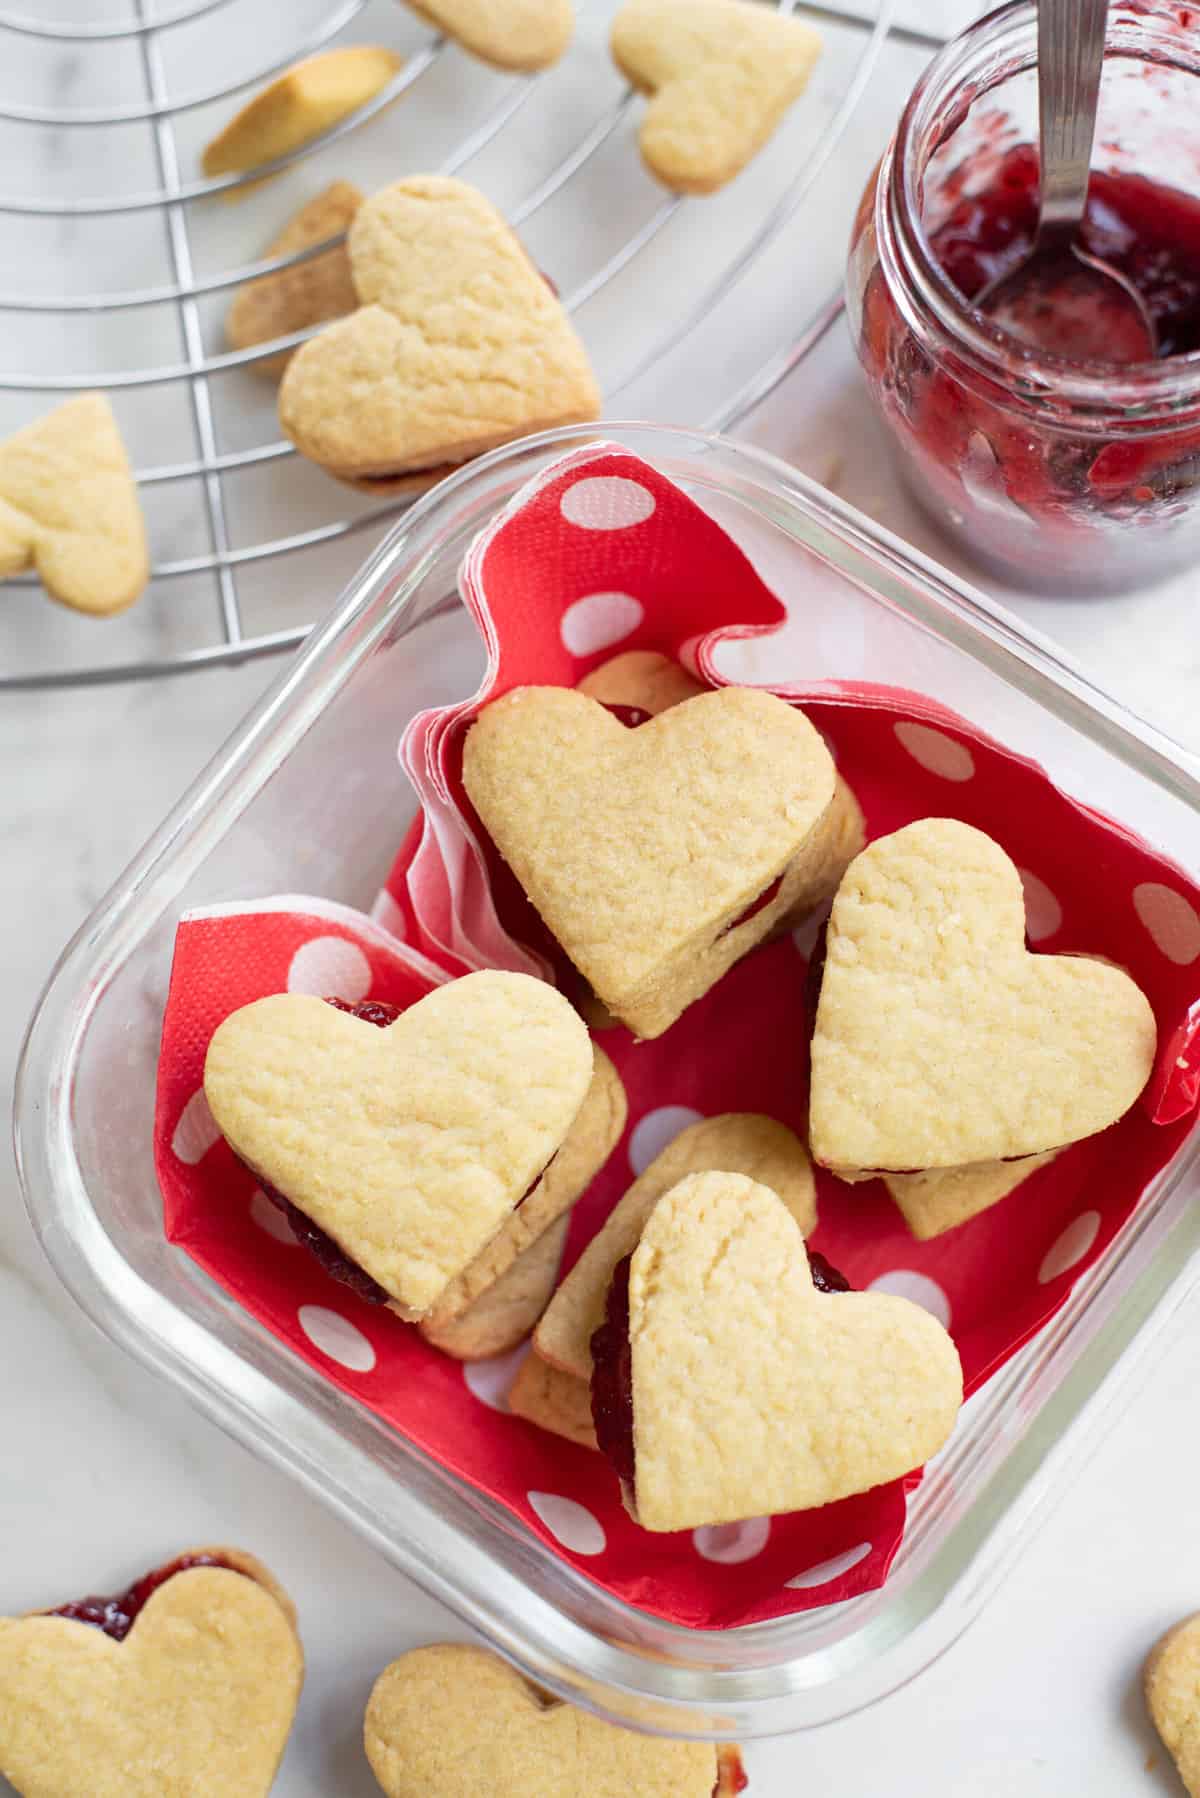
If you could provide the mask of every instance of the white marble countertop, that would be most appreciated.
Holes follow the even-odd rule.
[[[279,1798],[368,1798],[375,1789],[359,1747],[362,1709],[373,1676],[405,1646],[462,1633],[454,1620],[286,1480],[257,1462],[96,1334],[57,1285],[31,1238],[7,1155],[0,1166],[0,1536],[0,1613],[120,1582],[190,1543],[231,1540],[263,1554],[296,1597],[310,1671],[278,1788]],[[1200,1328],[1184,1328],[970,1632],[921,1678],[865,1715],[748,1750],[753,1798],[854,1798],[886,1793],[888,1798],[1128,1797],[1178,1791],[1143,1718],[1137,1688],[1139,1661],[1161,1628],[1200,1603],[1194,1492],[1200,1474],[1193,1401],[1200,1370]],[[278,667],[260,662],[237,670],[141,685],[6,698],[0,705],[3,855],[0,871],[0,1089],[10,1090],[21,1028],[58,949]],[[1194,580],[1187,576],[1135,596],[1094,602],[1017,599],[1019,612],[1061,642],[1126,702],[1200,753]],[[935,553],[946,553],[909,511],[888,470],[848,346],[839,332],[754,420],[749,436],[835,483],[841,493]],[[191,553],[183,512],[176,538],[160,537],[158,553]],[[69,276],[69,236],[59,251]]]

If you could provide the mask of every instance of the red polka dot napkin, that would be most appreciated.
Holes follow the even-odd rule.
[[[405,734],[401,755],[423,805],[371,921],[323,900],[292,898],[194,913],[179,928],[164,1028],[155,1141],[167,1233],[297,1354],[471,1485],[517,1517],[549,1547],[618,1597],[663,1619],[711,1629],[747,1624],[857,1595],[881,1584],[904,1531],[905,1482],[814,1512],[667,1537],[647,1537],[626,1517],[606,1462],[507,1414],[503,1397],[519,1357],[465,1369],[427,1347],[414,1330],[325,1277],[219,1138],[200,1092],[205,1048],[215,1026],[232,1008],[281,989],[411,1004],[436,981],[474,966],[503,965],[553,975],[554,949],[473,819],[460,782],[462,735],[481,703],[525,682],[572,684],[618,649],[653,648],[675,656],[716,686],[715,651],[732,636],[770,636],[786,613],[732,539],[682,492],[640,460],[604,444],[579,451],[532,482],[478,540],[463,566],[462,591],[490,654],[483,688],[467,703],[418,716]],[[1162,1052],[1146,1100],[1114,1128],[1061,1154],[996,1207],[939,1240],[914,1242],[879,1182],[850,1189],[821,1174],[815,1245],[861,1287],[876,1285],[922,1302],[952,1329],[973,1390],[1060,1308],[1079,1274],[1101,1256],[1187,1133],[1200,1081],[1193,1007],[1200,950],[1200,895],[1186,876],[1122,826],[1066,798],[1036,765],[921,695],[879,686],[823,684],[817,693],[787,689],[824,733],[875,837],[923,815],[958,816],[995,836],[1022,869],[1033,947],[1104,955],[1127,966],[1156,1007]],[[630,1093],[629,1125],[611,1160],[574,1212],[565,1265],[569,1265],[637,1171],[697,1115],[762,1109],[803,1132],[808,1068],[802,993],[811,929],[751,954],[660,1040],[636,1046],[622,1029],[603,1036]]]

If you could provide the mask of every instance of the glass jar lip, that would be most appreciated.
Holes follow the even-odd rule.
[[[1110,429],[1114,418],[1133,427],[1154,428],[1163,412],[1173,413],[1200,405],[1200,350],[1126,365],[1067,358],[1021,344],[971,306],[941,268],[921,222],[919,153],[922,140],[950,96],[963,91],[973,104],[1001,76],[1036,67],[1037,0],[1009,0],[945,45],[927,66],[913,89],[880,172],[876,200],[879,243],[893,247],[910,295],[905,320],[918,335],[932,323],[955,354],[981,376],[1010,389],[1014,398],[1036,408],[1045,406],[1103,417]],[[1153,61],[1200,77],[1200,39],[1193,40],[1188,56],[1182,56],[1178,20],[1169,43],[1165,36]],[[1137,7],[1136,24],[1144,32],[1159,16],[1152,0]],[[1137,56],[1137,50],[1112,46],[1113,29],[1120,24],[1114,8],[1106,57]]]

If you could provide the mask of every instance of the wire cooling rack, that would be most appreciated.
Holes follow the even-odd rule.
[[[840,271],[852,207],[912,76],[939,39],[922,30],[891,27],[892,0],[773,1],[816,22],[826,45],[812,85],[766,151],[721,195],[689,201],[664,193],[642,169],[634,142],[641,100],[620,81],[605,48],[615,0],[577,0],[578,40],[557,68],[529,78],[498,75],[433,34],[398,0],[291,0],[283,26],[273,0],[198,0],[167,10],[130,0],[109,20],[97,20],[94,0],[75,0],[80,19],[0,11],[0,184],[0,266],[0,430],[7,432],[79,389],[107,391],[134,459],[152,547],[152,583],[132,612],[112,621],[85,620],[48,605],[31,575],[0,588],[0,689],[85,684],[229,665],[295,647],[402,502],[372,503],[328,480],[279,439],[273,387],[253,365],[309,332],[238,352],[225,347],[222,317],[239,283],[321,253],[335,238],[298,255],[264,258],[262,249],[297,206],[338,175],[371,189],[405,172],[436,169],[475,181],[496,201],[558,288],[593,354],[610,413],[735,430],[797,365],[838,316]],[[251,176],[199,177],[199,149],[260,82],[334,41],[392,44],[405,59],[385,90],[321,138]],[[901,56],[885,100],[874,98],[882,61]]]

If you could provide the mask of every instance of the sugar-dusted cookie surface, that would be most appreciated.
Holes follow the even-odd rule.
[[[702,694],[630,730],[596,701],[576,690],[534,687],[516,689],[483,710],[464,740],[463,779],[481,820],[559,943],[603,1003],[641,1037],[657,1036],[746,952],[771,932],[778,913],[792,907],[787,878],[770,892],[817,828],[834,798],[835,770],[824,741],[799,711],[760,689],[729,688]],[[769,902],[743,917],[767,893]]]
[[[428,1314],[418,1326],[424,1339],[437,1349],[463,1362],[484,1359],[509,1352],[529,1335],[553,1294],[571,1218],[565,1213],[540,1234],[466,1309],[442,1321],[436,1310]]]
[[[1023,892],[1018,872],[1004,851],[984,833],[954,819],[923,819],[873,843],[851,863],[834,900],[812,1047],[810,1146],[815,1160],[832,1168],[906,1170],[952,1167],[1041,1153],[1103,1130],[1131,1107],[1150,1075],[1157,1041],[1151,1005],[1130,978],[1115,967],[1081,955],[1032,955],[1025,948]]]
[[[26,1798],[232,1798],[266,1798],[286,1743],[303,1678],[303,1658],[291,1602],[263,1565],[236,1548],[190,1550],[222,1564],[192,1566],[168,1578],[143,1602],[122,1640],[91,1623],[48,1613],[0,1619],[0,1773]]]
[[[679,192],[708,193],[734,178],[767,141],[790,106],[803,93],[821,50],[821,38],[809,23],[749,0],[626,0],[613,23],[611,42],[615,62],[632,84],[651,95],[638,140],[647,167],[667,186]]]
[[[983,1212],[1012,1192],[1037,1170],[1054,1159],[1058,1150],[1010,1161],[987,1162],[953,1168],[942,1168],[906,1173],[888,1173],[883,1176],[884,1183],[915,1239],[929,1240]]]
[[[1186,1619],[1163,1635],[1149,1656],[1144,1673],[1145,1698],[1151,1719],[1176,1765],[1182,1782],[1191,1798],[1200,1798],[1200,1613]]]
[[[298,265],[262,276],[239,289],[226,317],[226,338],[231,348],[239,350],[338,318],[354,310],[358,303],[345,244],[341,244]],[[265,259],[299,251],[346,232],[363,201],[362,192],[351,183],[339,180],[308,200],[266,248]],[[250,364],[252,372],[278,379],[294,352],[287,349]]]
[[[201,160],[204,174],[210,177],[251,170],[285,155],[316,138],[373,98],[401,67],[401,57],[386,47],[357,45],[327,49],[290,67],[257,93],[204,149]],[[238,200],[261,182],[231,188],[224,198]]]
[[[107,399],[98,392],[73,397],[0,443],[0,578],[34,567],[51,597],[72,608],[95,616],[124,610],[138,597],[148,580],[149,568],[144,525],[136,488],[123,443]]]
[[[702,1120],[688,1127],[670,1142],[632,1184],[575,1263],[542,1317],[534,1337],[537,1351],[547,1362],[586,1383],[592,1372],[591,1336],[603,1321],[606,1297],[614,1268],[623,1257],[632,1253],[658,1200],[688,1174],[716,1169],[741,1174],[768,1187],[779,1196],[806,1237],[817,1221],[815,1186],[811,1164],[803,1144],[789,1128],[763,1114],[729,1113]]]
[[[474,1260],[448,1286],[424,1321],[432,1331],[440,1332],[484,1298],[497,1281],[536,1244],[542,1233],[567,1213],[605,1163],[624,1129],[627,1113],[626,1091],[608,1055],[595,1046],[592,1080],[572,1124],[542,1177]]]
[[[586,1028],[563,997],[543,982],[518,974],[484,970],[438,988],[383,1030],[333,1008],[319,998],[282,993],[235,1010],[214,1032],[207,1052],[204,1087],[216,1124],[244,1162],[303,1211],[388,1292],[401,1315],[420,1318],[492,1238],[559,1148],[582,1104],[592,1077],[593,1055]]]
[[[949,1437],[962,1397],[961,1369],[954,1343],[932,1316],[904,1299],[876,1293],[819,1293],[811,1281],[803,1239],[794,1219],[772,1191],[742,1175],[712,1172],[689,1175],[656,1204],[632,1258],[629,1291],[636,1482],[631,1510],[645,1529],[671,1531],[817,1507],[892,1480],[922,1465]]]
[[[713,1745],[670,1741],[622,1730],[563,1703],[545,1701],[519,1674],[487,1650],[465,1645],[439,1644],[411,1651],[390,1665],[375,1683],[365,1712],[364,1737],[367,1758],[387,1798],[582,1798],[713,1798],[718,1778],[718,1751]]]
[[[592,1414],[589,1382],[550,1365],[534,1351],[525,1356],[509,1390],[508,1401],[510,1411],[543,1429],[563,1437],[581,1446],[593,1449],[597,1446]]]
[[[428,486],[451,467],[523,434],[599,416],[601,400],[585,351],[556,297],[500,214],[479,191],[446,176],[413,176],[386,187],[363,204],[350,229],[347,245],[359,309],[302,346],[288,365],[278,397],[281,426],[298,449],[338,478],[388,491]]]
[[[408,0],[413,9],[455,40],[467,51],[498,68],[530,72],[556,63],[569,45],[574,27],[573,0]]]

